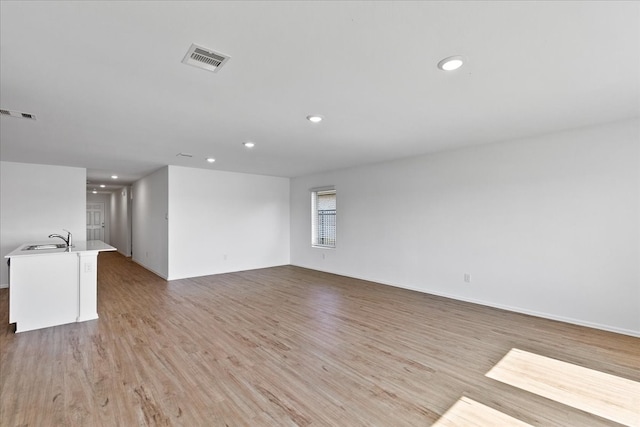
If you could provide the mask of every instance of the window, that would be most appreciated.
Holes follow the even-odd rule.
[[[335,248],[336,244],[336,189],[324,189],[312,191],[312,246]]]

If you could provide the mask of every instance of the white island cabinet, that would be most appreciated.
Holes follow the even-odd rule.
[[[33,246],[52,244],[50,241],[42,244],[34,243],[24,244],[4,257],[10,259],[9,276],[9,323],[16,323],[16,332],[21,332],[69,323],[97,319],[97,257],[99,252],[117,250],[101,241],[76,242],[72,248],[36,249],[26,249]]]

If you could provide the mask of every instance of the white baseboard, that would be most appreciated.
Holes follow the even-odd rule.
[[[7,284],[0,284],[0,289],[4,289],[9,287],[9,285]]]
[[[445,293],[429,291],[409,286],[405,286],[394,283],[390,283],[363,277],[342,274],[303,265],[292,264],[292,265],[304,268],[361,280],[377,283],[388,286],[410,290],[451,299],[485,306],[533,316],[562,322],[621,334],[636,337],[640,337],[640,331],[631,330],[572,318],[527,309],[494,303],[486,301],[462,297]]]
[[[168,280],[166,276],[152,269],[138,261],[132,258],[130,259],[135,263],[139,265],[145,269],[151,272],[165,280]]]
[[[204,274],[200,274],[196,276],[189,275],[185,276],[171,276],[165,280],[169,281],[187,279],[199,277],[203,277],[222,274],[226,274],[240,272],[271,268],[291,265],[287,263],[288,264],[280,264],[260,266],[256,267],[244,268],[236,268],[228,270],[222,270],[208,273]]]

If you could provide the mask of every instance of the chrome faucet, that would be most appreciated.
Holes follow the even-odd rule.
[[[68,248],[70,248],[73,246],[72,237],[72,233],[66,229],[62,229],[67,232],[67,237],[65,238],[64,236],[57,234],[51,234],[47,237],[52,238],[59,238],[63,240]]]

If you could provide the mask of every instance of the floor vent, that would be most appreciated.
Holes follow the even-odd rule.
[[[192,44],[182,61],[182,63],[203,69],[208,71],[217,72],[231,57],[198,45]]]
[[[28,113],[21,112],[10,110],[4,109],[0,109],[0,116],[6,116],[18,118],[24,118],[34,120],[36,119],[35,115]]]

